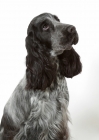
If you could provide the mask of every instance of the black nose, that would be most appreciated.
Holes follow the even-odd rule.
[[[67,31],[70,33],[75,33],[76,32],[76,28],[74,26],[70,25],[71,26],[67,27]]]

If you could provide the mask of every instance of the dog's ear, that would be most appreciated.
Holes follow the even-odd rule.
[[[63,52],[64,53],[58,56],[59,60],[59,65],[60,73],[64,76],[68,78],[72,78],[72,77],[77,75],[78,74],[82,71],[82,64],[80,60],[80,57],[74,49],[73,48],[70,50],[66,50]]]
[[[35,36],[34,36],[33,32],[30,32],[26,38],[26,47],[27,51],[26,62],[26,68],[27,66],[26,72],[26,76],[27,82],[26,89],[37,89],[44,90],[51,85],[52,81],[54,81],[56,74],[55,75],[56,71],[56,66],[52,64],[49,58],[49,53],[46,52],[49,50],[44,50],[47,48],[43,46],[42,45],[42,44],[36,40]]]

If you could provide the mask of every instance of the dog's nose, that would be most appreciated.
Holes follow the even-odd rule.
[[[76,32],[76,28],[74,26],[70,25],[71,26],[67,27],[67,31],[70,33],[75,33]]]

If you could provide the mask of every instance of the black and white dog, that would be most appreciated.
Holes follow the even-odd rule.
[[[78,40],[78,35],[75,27],[71,25],[67,24],[60,23],[60,21],[57,16],[48,13],[44,13],[34,18],[30,23],[28,27],[26,41],[27,56],[26,57],[26,67],[27,67],[25,75],[16,88],[5,106],[3,116],[1,121],[0,130],[0,140],[70,140],[68,125],[68,119],[69,121],[68,113],[68,109],[67,111],[69,99],[68,90],[66,82],[65,77],[71,78],[76,75],[80,73],[82,69],[82,65],[80,61],[80,58],[76,51],[71,46],[77,44]]]

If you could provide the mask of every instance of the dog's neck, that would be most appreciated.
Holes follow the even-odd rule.
[[[53,65],[56,65],[56,79],[54,79],[51,85],[49,85],[51,86],[47,88],[53,89],[57,88],[59,83],[61,84],[60,80],[61,82],[61,80],[65,80],[65,76],[64,76],[60,74],[59,65],[59,60],[57,56],[55,57],[51,57],[51,61]]]
[[[51,56],[51,58],[50,58],[53,65],[56,65],[57,69],[56,67],[57,71],[59,71],[59,60],[57,56],[53,57],[55,56]]]

